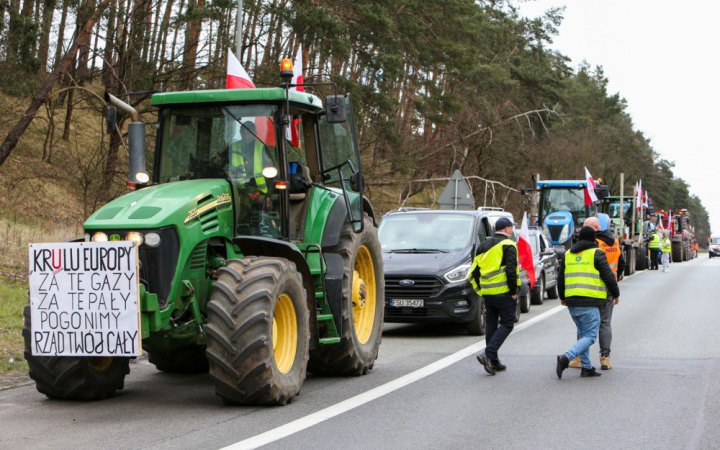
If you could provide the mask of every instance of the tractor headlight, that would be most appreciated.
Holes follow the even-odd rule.
[[[160,245],[161,239],[159,234],[157,233],[152,232],[147,234],[144,237],[144,241],[147,246],[152,247],[157,247]]]
[[[565,242],[569,237],[569,225],[565,224],[562,229],[558,240],[560,242]]]
[[[124,240],[133,242],[138,247],[143,244],[144,239],[142,234],[138,232],[130,232],[126,235]]]
[[[107,242],[108,240],[108,235],[103,232],[97,232],[92,236],[91,241],[94,242]]]
[[[451,283],[463,281],[467,278],[471,265],[470,263],[465,263],[451,270],[444,275],[445,279]]]

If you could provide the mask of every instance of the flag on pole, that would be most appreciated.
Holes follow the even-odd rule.
[[[643,194],[644,195],[643,202],[643,207],[647,209],[649,206],[649,196],[647,191],[644,191]]]
[[[304,82],[303,73],[302,45],[300,45],[295,58],[293,66],[293,76],[291,84],[303,84]],[[299,139],[299,126],[300,118],[292,119],[292,124],[286,131],[286,136],[288,140],[290,140],[292,146],[299,148],[300,144]],[[304,92],[304,86],[297,86],[290,89],[299,92]]]
[[[643,205],[642,198],[642,184],[641,180],[637,182],[636,187],[636,206],[638,211],[642,209]]]
[[[585,193],[585,205],[588,206],[593,204],[593,203],[599,201],[595,193],[595,182],[593,178],[587,168],[585,167],[586,186]]]
[[[255,86],[250,77],[244,68],[234,54],[232,50],[228,49],[226,84],[226,89],[232,89],[255,88]]]
[[[526,212],[524,212],[520,231],[517,242],[518,252],[518,259],[521,267],[527,271],[529,281],[532,289],[536,282],[536,278],[532,248],[530,244],[528,221]]]
[[[667,229],[669,233],[669,234],[671,237],[674,233],[674,224],[672,218],[672,210],[669,210],[668,213],[668,218]]]
[[[226,89],[249,89],[256,87],[247,72],[232,51],[228,49],[226,84]],[[275,128],[271,117],[258,117],[249,121],[255,122],[258,139],[266,145],[270,147],[274,147],[278,144],[275,135]]]

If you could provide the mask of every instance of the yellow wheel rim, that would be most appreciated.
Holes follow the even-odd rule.
[[[289,295],[285,293],[280,295],[276,303],[273,316],[272,333],[272,339],[275,363],[279,371],[284,374],[288,373],[292,368],[296,355],[298,339],[297,318],[293,303]]]
[[[93,369],[97,372],[105,372],[111,366],[112,362],[112,357],[97,357],[89,359]]]
[[[352,290],[353,320],[356,337],[361,344],[367,343],[371,336],[373,329],[375,319],[376,303],[376,283],[374,266],[371,254],[368,248],[364,245],[359,248],[355,262],[352,283]]]

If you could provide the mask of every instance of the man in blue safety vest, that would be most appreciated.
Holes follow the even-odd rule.
[[[508,218],[501,218],[495,223],[496,235],[484,242],[474,260],[468,276],[469,281],[477,294],[482,297],[485,304],[486,328],[486,349],[477,358],[488,374],[493,375],[498,371],[503,371],[507,368],[499,361],[498,350],[514,328],[517,294],[520,283],[517,245],[513,239],[514,231],[513,223]]]
[[[600,322],[600,310],[608,300],[618,304],[620,293],[616,278],[609,264],[604,251],[597,247],[594,228],[585,226],[580,230],[578,242],[565,254],[564,262],[560,266],[558,281],[558,288],[562,304],[567,306],[577,329],[577,341],[563,354],[557,356],[556,371],[558,378],[562,377],[563,371],[569,367],[569,362],[579,355],[582,364],[581,377],[596,377],[600,375],[592,365],[589,355],[589,349],[598,337]]]

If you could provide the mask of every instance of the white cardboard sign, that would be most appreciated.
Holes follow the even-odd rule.
[[[140,355],[138,256],[137,247],[130,241],[114,242],[88,242],[29,244],[29,279],[31,314],[31,350],[33,355],[50,356],[100,356],[131,357]]]

